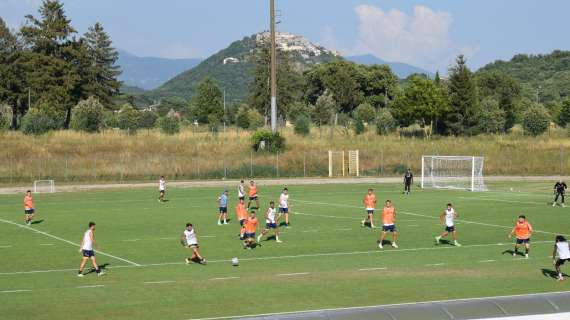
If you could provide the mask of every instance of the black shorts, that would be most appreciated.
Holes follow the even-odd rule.
[[[244,226],[247,221],[247,219],[241,219],[240,221],[239,219],[240,226]]]
[[[189,247],[188,248],[194,249],[197,248],[195,249],[199,248],[199,245],[197,244],[191,244],[187,246]]]
[[[245,196],[240,196],[238,200],[245,200]]]
[[[244,236],[245,239],[254,239],[256,238],[256,234],[254,233],[245,233]]]
[[[30,215],[35,213],[35,212],[34,208],[29,208],[31,209],[25,209],[25,214]]]
[[[397,230],[396,231],[396,226],[394,225],[383,225],[382,227],[382,231],[387,232],[396,232]]]
[[[227,207],[219,207],[219,212],[222,213],[227,213]]]
[[[445,231],[448,232],[453,232],[455,231],[455,227],[453,226],[446,226]]]
[[[256,195],[254,196],[250,196],[249,199],[251,201],[258,200],[258,196]]]
[[[159,194],[165,194],[165,190],[159,190]]]
[[[564,264],[566,261],[570,261],[570,259],[557,259],[556,263],[555,264],[556,266],[560,266]]]
[[[92,250],[82,250],[82,253],[83,257],[94,257],[95,255],[94,251]]]
[[[516,242],[516,244],[530,244],[530,238],[526,239],[518,239],[517,237]]]

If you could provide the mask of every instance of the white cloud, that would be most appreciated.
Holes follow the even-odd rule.
[[[449,64],[449,57],[460,53],[460,49],[454,47],[449,38],[449,29],[452,22],[452,17],[450,13],[442,11],[435,11],[427,7],[419,5],[415,6],[411,15],[396,9],[385,11],[375,6],[369,5],[360,5],[354,8],[359,20],[357,41],[353,51],[359,54],[370,53],[389,61],[405,62],[433,70],[439,68],[446,68]]]

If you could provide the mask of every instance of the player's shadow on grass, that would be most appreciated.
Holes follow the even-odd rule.
[[[436,245],[448,245],[452,246],[453,244],[452,242],[446,239],[440,239],[438,244]]]
[[[43,219],[39,219],[41,220],[36,220],[31,222],[32,225],[39,224],[40,224],[45,220]]]
[[[286,227],[287,225],[287,223],[283,221],[284,222],[280,222],[279,225],[279,227]]]
[[[99,264],[99,268],[102,270],[106,270],[107,266],[111,265],[109,264],[111,263],[105,263],[100,265]],[[86,273],[84,274],[86,275],[96,272],[96,269],[92,268]]]
[[[542,274],[546,277],[549,277],[553,279],[558,279],[558,275],[556,271],[554,270],[543,268],[541,270]],[[563,274],[564,277],[568,277],[568,275],[564,273]]]
[[[363,226],[363,227],[367,227],[371,229],[373,229],[371,223],[369,222],[365,222]]]
[[[507,254],[509,255],[513,255],[515,253],[514,250],[506,250],[502,252],[503,255]],[[521,256],[523,257],[525,256],[524,252],[520,251],[518,253],[517,251],[517,256]]]

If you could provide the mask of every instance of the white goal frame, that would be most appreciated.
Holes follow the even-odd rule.
[[[344,178],[345,174],[345,152],[343,151],[337,151],[329,150],[328,153],[328,157],[329,177],[333,178],[334,174],[334,157],[337,156],[335,157],[341,156],[342,160],[341,159],[342,175]]]
[[[34,187],[33,189],[34,193],[55,193],[55,184],[54,180],[35,180],[34,183]],[[49,191],[43,191],[42,184],[46,184],[47,182],[47,190]]]
[[[328,150],[329,169],[329,177],[334,177],[336,172],[338,171],[338,167],[335,164],[335,159],[338,163],[340,159],[340,162],[342,176],[351,176],[349,175],[360,177],[359,154],[359,150],[348,150],[348,152],[342,151],[338,151]]]
[[[421,188],[459,189],[473,191],[486,191],[483,177],[484,157],[468,156],[437,156],[431,155],[427,156],[423,155],[421,165]],[[440,162],[454,163],[456,161],[458,163],[462,162],[466,164],[455,172],[451,169],[447,170],[443,167],[439,169]]]
[[[348,153],[348,171],[349,175],[354,175],[358,177],[359,177],[359,171],[360,173],[359,166],[359,150],[349,150]]]

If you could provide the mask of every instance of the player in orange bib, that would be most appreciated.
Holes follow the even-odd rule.
[[[243,243],[244,249],[250,249],[254,247],[256,243],[256,234],[258,223],[258,222],[255,211],[252,211],[249,216],[245,225],[245,239]]]
[[[395,224],[396,216],[396,210],[393,206],[391,200],[387,200],[382,212],[382,223],[383,223],[381,235],[378,245],[380,249],[383,249],[383,243],[385,239],[387,232],[391,232],[393,239],[392,243],[392,247],[398,248],[396,242],[398,234]]]
[[[260,207],[260,203],[259,203],[257,187],[256,183],[252,180],[251,179],[248,192],[249,200],[247,205],[247,209],[249,209],[252,201],[255,201],[256,203],[256,209],[259,209]]]
[[[240,230],[240,240],[244,240],[245,230],[245,226],[248,218],[247,211],[247,210],[244,203],[244,199],[240,199],[238,204],[235,209],[236,211],[236,217],[241,227]]]
[[[518,255],[518,249],[519,245],[524,245],[525,249],[525,258],[529,257],[530,240],[533,230],[531,225],[526,219],[525,215],[520,215],[517,220],[513,229],[508,236],[510,240],[514,234],[516,237],[516,242],[514,247],[513,256]]]
[[[377,202],[376,197],[373,191],[373,189],[368,189],[368,193],[364,196],[363,202],[365,206],[367,215],[366,215],[365,219],[361,222],[362,227],[364,227],[367,221],[368,221],[371,227],[371,228],[375,228],[373,220],[373,215],[375,210],[376,202]]]
[[[30,225],[32,224],[32,220],[35,214],[35,210],[31,191],[29,190],[28,189],[25,195],[24,200],[25,221],[26,225]]]

